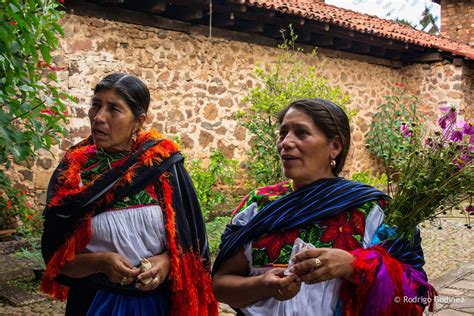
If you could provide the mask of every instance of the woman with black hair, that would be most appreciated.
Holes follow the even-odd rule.
[[[42,242],[42,252],[47,266],[41,286],[43,291],[59,299],[67,299],[66,315],[213,315],[217,314],[217,304],[211,290],[209,253],[205,228],[193,184],[183,165],[183,158],[179,153],[177,145],[154,130],[146,131],[142,129],[150,101],[150,92],[141,80],[131,75],[113,72],[96,85],[89,113],[91,136],[69,149],[55,171],[49,184]]]
[[[397,238],[393,228],[384,224],[384,206],[388,196],[372,187],[338,177],[346,159],[350,142],[350,130],[348,118],[342,109],[334,103],[320,99],[306,99],[293,102],[283,109],[279,116],[279,136],[276,146],[288,181],[254,190],[243,200],[234,212],[233,218],[223,234],[219,253],[213,267],[213,286],[217,299],[237,309],[239,314],[256,315],[421,315],[426,304],[433,301],[434,289],[428,284],[422,267],[424,263],[419,235],[412,244]]]

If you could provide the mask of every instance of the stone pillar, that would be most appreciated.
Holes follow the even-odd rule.
[[[466,0],[441,0],[441,35],[455,41],[469,45],[474,48],[474,1]]]

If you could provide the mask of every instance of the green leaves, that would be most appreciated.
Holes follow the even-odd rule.
[[[406,137],[400,130],[403,124],[418,126],[422,117],[416,111],[416,107],[418,103],[418,99],[414,96],[410,95],[402,88],[396,88],[394,94],[385,97],[386,102],[379,106],[379,111],[375,113],[374,117],[371,124],[371,127],[366,136],[367,147],[370,153],[382,160],[387,177],[387,181],[392,181],[392,175],[400,170],[400,166],[404,164],[409,155],[410,142],[413,138]],[[387,189],[390,195],[390,185]]]
[[[56,76],[47,75],[52,72],[47,66],[52,63],[51,50],[58,46],[57,37],[61,35],[62,31],[58,21],[62,13],[56,10],[58,3],[52,0],[28,1],[11,0],[0,2],[1,28],[8,31],[0,35],[0,75],[4,78],[0,83],[0,99],[2,103],[0,110],[1,133],[0,144],[0,150],[3,154],[0,158],[0,163],[5,165],[7,157],[12,157],[15,162],[21,162],[35,155],[35,150],[42,148],[49,150],[52,144],[51,140],[65,133],[64,126],[66,119],[64,115],[65,107],[63,100],[68,97],[56,88]],[[51,80],[47,84],[41,80],[46,76]]]
[[[280,46],[281,52],[271,69],[257,68],[255,72],[256,76],[261,82],[260,86],[249,91],[243,101],[248,106],[234,116],[249,132],[253,137],[251,148],[247,154],[248,160],[246,164],[254,186],[261,186],[282,181],[284,177],[282,173],[280,162],[276,149],[278,126],[277,115],[284,107],[293,101],[305,98],[322,98],[330,100],[341,106],[347,112],[346,106],[349,102],[349,96],[345,95],[339,88],[331,87],[326,79],[319,74],[317,67],[307,65],[314,63],[314,53],[309,56],[300,52],[294,45],[296,37],[290,25],[289,32],[289,38],[284,38],[284,42]],[[354,116],[355,112],[348,111],[348,117]]]
[[[233,160],[226,159],[220,151],[214,150],[210,157],[208,166],[204,167],[201,160],[194,160],[187,164],[187,169],[193,181],[198,197],[204,218],[207,221],[211,212],[216,207],[226,202],[226,195],[218,189],[218,186],[228,186],[233,184],[235,175],[237,162]]]
[[[52,64],[51,51],[58,46],[58,37],[63,35],[62,29],[58,22],[63,13],[57,10],[58,4],[56,0],[9,0],[0,2],[0,165],[9,169],[12,163],[30,162],[40,148],[49,150],[57,138],[65,134],[66,118],[64,114],[66,107],[63,100],[71,100],[70,96],[57,88],[56,76]],[[3,212],[1,217],[10,218],[27,213],[28,209],[21,199],[14,199],[15,193],[11,189],[11,184],[4,174],[0,172],[0,178],[7,180],[0,181],[0,209],[7,209],[13,212]],[[10,203],[10,208],[5,207]]]

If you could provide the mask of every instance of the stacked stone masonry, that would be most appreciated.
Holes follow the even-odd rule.
[[[250,89],[260,84],[255,75],[255,67],[260,66],[271,67],[280,52],[277,48],[223,38],[210,38],[197,34],[191,34],[88,17],[66,14],[61,21],[66,34],[54,56],[55,65],[64,69],[58,72],[60,86],[78,99],[76,104],[70,104],[68,127],[71,135],[54,148],[55,159],[46,152],[40,152],[40,157],[31,165],[17,166],[13,175],[18,187],[29,191],[38,207],[44,204],[48,180],[65,149],[90,134],[87,114],[94,85],[107,74],[118,71],[131,73],[143,79],[150,88],[152,100],[146,127],[154,127],[170,137],[181,138],[184,153],[189,158],[207,158],[214,148],[222,150],[226,157],[244,161],[250,137],[234,118],[233,114],[244,106],[241,101]],[[473,110],[473,73],[467,66],[442,62],[427,64],[415,64],[399,69],[368,63],[349,54],[331,54],[319,53],[316,57],[304,56],[308,64],[317,66],[319,72],[327,78],[331,85],[339,87],[352,98],[349,107],[359,112],[352,120],[352,149],[343,175],[364,170],[371,170],[374,165],[364,146],[364,136],[370,127],[371,119],[386,95],[392,94],[394,87],[401,82],[421,100],[421,111],[431,117],[436,116],[439,106],[454,105],[460,109],[461,113],[472,118]]]
[[[441,0],[441,35],[461,43],[463,43],[474,47],[474,1],[450,0]]]

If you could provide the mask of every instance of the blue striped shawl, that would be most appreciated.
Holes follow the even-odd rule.
[[[214,263],[213,272],[214,274],[223,262],[236,253],[238,249],[247,243],[258,238],[264,234],[279,231],[284,231],[317,223],[328,219],[340,213],[370,201],[389,198],[384,193],[370,186],[341,178],[333,178],[329,179],[321,179],[305,186],[300,189],[266,205],[244,226],[229,224],[223,233],[219,253]]]

